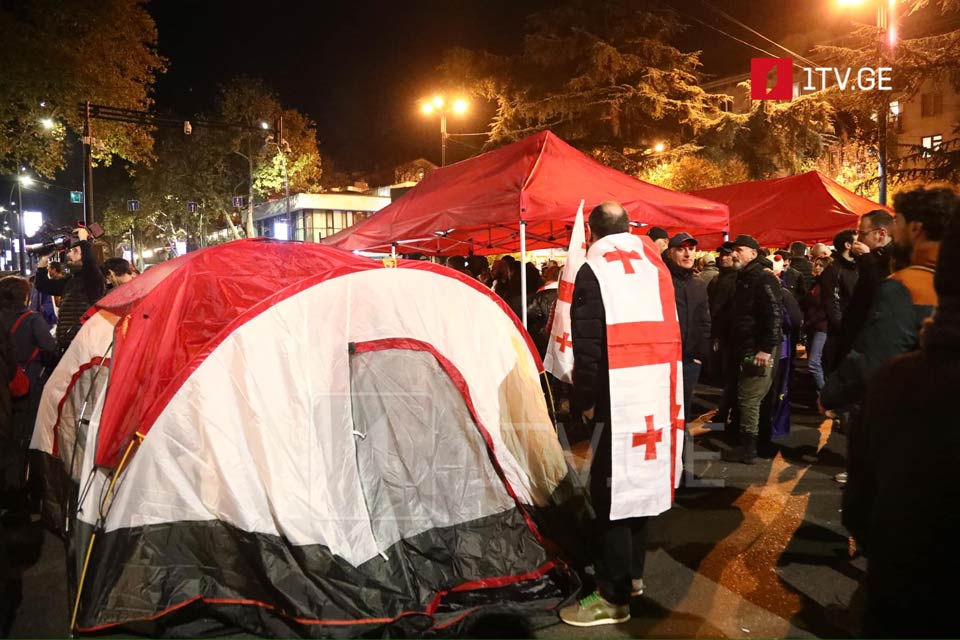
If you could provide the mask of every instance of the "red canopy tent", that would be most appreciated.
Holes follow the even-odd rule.
[[[886,208],[875,202],[857,195],[815,170],[795,176],[761,181],[751,181],[715,188],[690,192],[691,194],[726,204],[730,210],[730,238],[743,234],[750,234],[763,246],[785,246],[790,242],[799,240],[807,243],[830,242],[839,231],[856,228],[860,216],[871,211]],[[713,234],[700,238],[702,244],[709,247],[722,242],[722,234]]]
[[[587,212],[602,201],[615,200],[625,207],[636,226],[655,225],[671,231],[687,231],[694,234],[721,233],[728,228],[728,211],[725,205],[651,185],[600,164],[569,145],[548,130],[504,147],[435,171],[398,200],[361,223],[322,240],[324,244],[350,250],[420,252],[432,255],[454,255],[503,253],[542,248],[567,248],[569,233],[581,199]]]

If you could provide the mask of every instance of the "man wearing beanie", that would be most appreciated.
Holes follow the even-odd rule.
[[[956,577],[960,571],[960,558],[955,549],[955,537],[960,528],[960,485],[956,481],[956,466],[960,456],[960,423],[949,415],[949,402],[960,387],[960,203],[960,198],[951,189],[930,189],[909,194],[911,201],[933,210],[952,211],[952,218],[942,242],[935,276],[930,275],[939,303],[932,321],[923,328],[920,351],[902,355],[881,366],[868,385],[861,420],[852,426],[848,445],[849,479],[843,498],[843,522],[867,557],[866,602],[863,637],[952,637],[957,634],[956,607]],[[898,220],[905,202],[897,200]]]
[[[862,400],[867,381],[880,366],[897,355],[915,350],[918,346],[920,328],[924,320],[932,314],[937,298],[933,284],[940,243],[946,228],[958,205],[958,195],[949,187],[918,189],[897,195],[894,201],[896,216],[893,226],[892,254],[895,263],[910,265],[883,281],[878,288],[864,327],[855,340],[852,348],[825,382],[820,401],[825,411],[856,407]]]

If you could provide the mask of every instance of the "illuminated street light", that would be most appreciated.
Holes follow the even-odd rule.
[[[897,0],[874,0],[877,10],[876,25],[879,36],[878,46],[880,62],[880,66],[893,66],[896,56],[896,46],[898,38],[897,17]],[[889,97],[883,92],[883,98],[880,113],[882,117],[878,115],[877,142],[878,153],[879,203],[885,206],[887,201],[887,127],[890,109]],[[865,4],[864,0],[836,0],[839,7],[861,6]]]
[[[40,122],[43,127],[48,130],[52,129],[54,127],[54,123],[52,119],[48,118],[44,118],[40,120]]]
[[[31,176],[27,175],[22,175],[17,178],[22,186],[28,187],[33,186],[34,180]]]
[[[657,153],[661,153],[665,150],[666,146],[663,142],[655,143],[654,150]]]
[[[429,116],[439,112],[440,117],[441,135],[441,166],[445,166],[446,162],[446,151],[448,135],[446,125],[446,119],[448,111],[446,107],[447,103],[443,96],[437,95],[430,100],[424,101],[421,105],[421,110],[423,114]],[[455,114],[460,115],[464,114],[468,109],[468,102],[462,98],[457,98],[452,103],[450,108]]]
[[[269,130],[270,126],[269,125],[266,121],[261,121],[260,124],[261,129],[265,130]]]

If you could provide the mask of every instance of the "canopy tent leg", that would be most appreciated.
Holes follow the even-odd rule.
[[[391,257],[395,259],[397,256],[397,244],[398,243],[394,242],[391,245]]]
[[[525,329],[527,328],[527,281],[525,264],[526,242],[526,221],[520,220],[520,236],[521,290],[522,322]]]

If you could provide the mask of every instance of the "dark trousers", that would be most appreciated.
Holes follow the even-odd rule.
[[[685,422],[690,422],[693,417],[693,410],[692,403],[694,390],[700,375],[702,365],[693,361],[693,359],[684,359],[682,363],[683,385],[683,394]]]
[[[725,423],[732,418],[732,414],[736,412],[737,402],[737,393],[740,363],[737,350],[730,346],[720,346],[722,385],[723,392],[715,421]]]
[[[643,577],[647,544],[647,526],[649,518],[644,517],[612,521],[608,519],[596,521],[595,542],[596,551],[595,566],[597,589],[606,600],[614,604],[628,604],[631,593],[631,580]]]
[[[597,421],[603,427],[592,462],[590,482],[591,500],[595,513],[593,533],[594,549],[594,564],[597,586],[600,593],[607,601],[616,604],[625,604],[629,602],[631,590],[631,579],[643,577],[647,539],[646,527],[648,518],[634,518],[610,521],[611,493],[610,487],[611,469],[611,434],[608,415],[603,415],[604,422]]]

